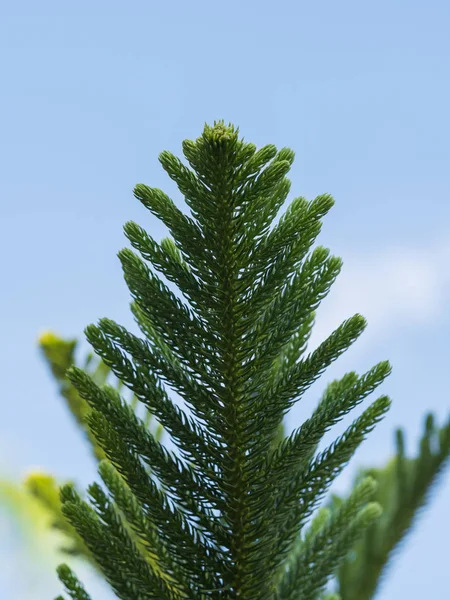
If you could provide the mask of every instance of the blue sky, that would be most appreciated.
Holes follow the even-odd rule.
[[[87,484],[96,474],[89,454],[61,403],[34,343],[39,332],[50,327],[65,336],[80,336],[85,325],[104,315],[130,325],[127,293],[115,253],[124,245],[122,223],[131,219],[150,229],[157,238],[165,232],[132,197],[132,189],[138,181],[162,188],[180,200],[156,161],[163,148],[179,154],[182,139],[198,137],[205,122],[221,118],[239,125],[245,138],[259,145],[267,143],[294,148],[297,157],[291,174],[293,195],[313,196],[325,192],[333,193],[337,204],[326,220],[320,242],[344,259],[344,272],[320,311],[315,340],[320,341],[342,320],[358,310],[370,320],[366,335],[326,375],[320,384],[350,369],[366,370],[379,360],[389,358],[395,370],[382,389],[394,398],[393,410],[348,468],[344,487],[359,463],[382,463],[391,453],[393,427],[402,423],[409,433],[409,449],[415,449],[423,414],[431,409],[443,420],[449,413],[448,360],[450,280],[450,163],[449,4],[443,1],[315,2],[138,2],[35,2],[18,0],[0,8],[1,114],[0,159],[0,260],[3,282],[0,310],[3,339],[0,350],[3,396],[0,426],[0,472],[17,478],[36,466]],[[378,598],[385,600],[443,598],[448,585],[446,550],[449,532],[450,473],[446,473],[430,507],[393,567]],[[52,573],[32,566],[11,533],[0,538],[0,551],[10,558],[9,576],[0,576],[0,596],[13,600],[49,598],[60,588]],[[311,397],[292,413],[287,426],[294,428],[313,405]],[[110,594],[98,592],[97,600],[112,598]]]

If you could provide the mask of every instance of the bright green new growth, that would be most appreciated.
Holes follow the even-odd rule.
[[[89,488],[90,504],[81,499],[70,485],[62,489],[63,513],[83,540],[119,598],[123,600],[201,598],[252,600],[321,598],[326,583],[367,526],[379,515],[379,506],[370,502],[374,483],[367,478],[338,509],[304,529],[331,484],[390,405],[385,395],[371,404],[332,445],[318,454],[317,449],[326,431],[365,399],[391,372],[385,361],[360,377],[352,372],[328,387],[309,420],[277,445],[282,418],[326,369],[361,335],[366,323],[359,314],[347,320],[313,351],[305,355],[316,309],[339,273],[341,262],[323,248],[311,249],[321,228],[321,220],[334,203],[328,194],[311,201],[295,198],[277,224],[273,223],[291,188],[286,176],[293,161],[293,151],[267,146],[259,150],[239,138],[237,130],[220,122],[206,128],[199,140],[182,143],[190,169],[167,151],[159,159],[185,198],[191,215],[184,215],[162,191],[138,184],[134,195],[166,225],[172,237],[158,244],[138,224],[126,223],[125,233],[139,256],[127,248],[119,253],[126,280],[134,301],[132,307],[142,338],[106,318],[86,329],[88,340],[102,360],[159,422],[180,451],[177,455],[163,446],[113,387],[99,385],[81,369],[72,368],[69,379],[91,408],[86,421],[105,457],[98,468],[105,487],[94,484]],[[63,567],[59,574],[72,598],[85,600],[88,596],[71,572]],[[169,398],[172,389],[186,402],[184,411]],[[159,270],[172,287],[156,274]]]

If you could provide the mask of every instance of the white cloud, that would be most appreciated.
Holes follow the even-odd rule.
[[[317,322],[311,343],[313,348],[327,336],[345,319],[358,312],[366,317],[369,325],[364,338],[372,338],[388,331],[416,325],[435,322],[446,308],[450,293],[450,236],[446,235],[439,238],[425,248],[409,247],[391,247],[376,255],[354,256],[349,252],[343,254],[344,266],[328,297],[318,311]]]

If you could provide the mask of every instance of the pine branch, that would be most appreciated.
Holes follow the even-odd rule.
[[[66,564],[62,564],[57,568],[58,575],[61,581],[64,585],[71,598],[75,600],[91,600],[91,597],[87,593],[84,588],[75,575],[71,570]],[[64,599],[60,596],[55,600],[62,600]]]
[[[272,562],[272,569],[280,568],[300,529],[313,512],[333,481],[350,459],[359,445],[382,417],[389,407],[390,403],[388,398],[382,397],[376,401],[329,447],[317,457],[312,459],[304,469],[299,469],[294,477],[290,476],[286,473],[286,479],[274,489],[272,510],[274,514],[270,525],[266,525],[265,530],[260,532],[270,549],[268,555]]]
[[[384,396],[373,402],[328,449],[316,456],[316,448],[323,434],[362,401],[386,378],[390,368],[383,362],[360,378],[350,373],[326,393],[312,417],[278,447],[283,418],[304,393],[363,332],[366,322],[359,314],[346,321],[309,355],[304,356],[316,311],[340,271],[341,261],[322,248],[311,249],[321,229],[321,220],[334,203],[328,194],[311,201],[296,198],[275,226],[274,221],[291,189],[287,174],[293,162],[294,152],[269,145],[259,149],[239,138],[239,130],[218,121],[195,141],[184,141],[183,150],[188,165],[167,151],[160,155],[161,165],[183,195],[190,212],[185,216],[162,191],[139,184],[134,194],[168,229],[171,236],[158,243],[135,223],[127,223],[124,230],[136,253],[126,248],[118,253],[132,300],[132,310],[142,338],[107,318],[86,328],[87,340],[124,388],[117,390],[73,366],[68,378],[88,409],[85,423],[106,459],[99,464],[106,491],[95,483],[89,487],[90,503],[86,502],[70,487],[62,488],[63,513],[84,541],[118,596],[127,600],[187,598],[223,600],[270,600],[299,597],[314,600],[321,595],[331,573],[362,531],[379,513],[378,505],[369,503],[364,485],[321,530],[304,538],[308,544],[294,561],[288,558],[299,534],[335,478],[389,407],[390,401]],[[121,395],[126,390],[154,415],[179,452],[169,452],[152,434]],[[181,409],[171,397],[171,390],[180,394],[188,409]],[[279,575],[290,563],[292,580]]]
[[[432,415],[428,415],[425,421],[425,426],[417,458],[406,458],[404,447],[404,435],[402,430],[397,430],[397,455],[384,468],[365,470],[360,477],[370,474],[378,483],[378,487],[372,499],[380,503],[383,508],[383,517],[371,526],[365,533],[359,543],[355,545],[350,556],[343,562],[337,573],[339,592],[343,600],[368,600],[373,599],[383,580],[388,568],[405,537],[412,529],[422,509],[427,503],[439,477],[448,461],[450,453],[450,422],[440,428],[436,426]],[[339,510],[342,500],[335,496],[334,505]]]
[[[360,533],[362,523],[363,530],[367,521],[379,516],[379,505],[366,504],[371,498],[376,486],[374,480],[367,478],[360,483],[344,503],[318,527],[316,526],[311,533],[289,557],[287,567],[278,587],[280,597],[287,600],[291,600],[298,597],[298,590],[302,590],[302,597],[308,598],[308,588],[313,597],[315,597],[317,589],[324,586],[333,573],[333,569],[329,558],[333,553],[335,564],[344,556],[348,549],[349,542]]]
[[[39,337],[39,345],[45,359],[58,385],[60,393],[77,423],[85,434],[91,446],[95,458],[100,461],[106,456],[89,429],[88,419],[92,409],[71,382],[68,374],[77,361],[76,352],[77,340],[66,340],[51,332],[46,332]],[[51,519],[52,527],[65,535],[68,541],[59,550],[68,555],[79,555],[89,560],[95,568],[99,568],[92,555],[72,525],[63,517],[57,481],[51,476],[43,473],[33,473],[24,481],[24,487],[48,513]],[[87,354],[80,363],[89,375],[94,385],[104,386],[111,378],[111,369],[101,360],[96,359],[93,354]],[[151,415],[149,411],[142,422],[134,414],[137,399],[132,397],[130,402],[125,403],[127,413],[134,424],[139,422],[141,437],[151,436],[152,441],[159,446],[162,432],[160,427],[156,428],[154,435],[150,434]],[[123,383],[116,379],[112,379],[116,392],[123,388]]]
[[[89,412],[89,408],[87,404],[80,396],[75,388],[71,385],[66,376],[66,372],[75,362],[75,352],[77,344],[77,340],[66,340],[58,336],[52,332],[46,332],[39,337],[39,343],[40,349],[59,387],[60,394],[65,400],[70,411],[78,424],[84,432],[93,448],[94,455],[100,460],[103,456],[95,441],[90,435],[85,422],[87,416]],[[104,383],[109,373],[109,368],[99,360],[92,374],[102,383]],[[85,366],[89,367],[93,357],[88,357]]]
[[[345,562],[339,571],[342,600],[362,599],[367,600],[373,597],[393,556],[399,549],[404,538],[413,526],[421,509],[429,497],[438,476],[445,465],[450,449],[450,444],[445,441],[448,434],[448,426],[440,429],[439,453],[436,446],[436,434],[432,435],[430,444],[435,458],[432,468],[422,469],[422,474],[427,475],[420,486],[417,482],[418,495],[409,499],[409,508],[393,511],[400,493],[407,501],[408,495],[404,483],[406,478],[414,479],[413,469],[418,460],[404,457],[402,432],[397,433],[399,446],[397,458],[384,468],[367,470],[379,483],[378,491],[370,499],[380,501],[384,508],[384,517],[368,530],[362,541],[352,547],[353,561]],[[279,428],[279,438],[273,441],[272,467],[275,477],[281,470],[273,465],[282,455],[286,471],[291,472],[310,460],[325,432],[375,389],[390,372],[388,363],[382,363],[361,377],[352,372],[328,386],[314,414],[297,430],[284,439],[283,427]],[[167,553],[155,537],[156,531],[143,516],[143,509],[125,483],[108,462],[100,463],[100,474],[134,532],[136,541],[168,584],[175,585],[176,581],[170,575],[174,568]],[[67,553],[84,555],[97,567],[83,541],[63,515],[56,482],[51,476],[36,472],[27,478],[25,486],[40,505],[52,515],[53,527],[65,533],[70,541],[62,550]],[[90,410],[88,405],[77,392],[67,377],[67,369],[74,361],[75,340],[64,340],[53,334],[45,334],[40,341],[53,374],[60,383],[67,402],[69,396],[76,418]],[[314,321],[314,313],[311,313],[308,323],[292,338],[279,359],[274,362],[273,377],[280,377],[280,371],[294,364],[306,349],[306,342]],[[128,346],[123,350],[135,350],[134,359],[144,361],[147,342],[140,340],[144,349],[134,343],[137,338],[113,322],[103,319],[101,323],[103,332],[108,333],[114,341],[128,340]],[[102,361],[96,366],[91,355],[83,362],[91,369],[91,376],[102,386],[110,370]],[[296,542],[287,562],[292,563],[294,556],[300,557],[306,539],[314,533],[314,525]],[[152,462],[140,435],[131,429],[129,437],[131,443],[141,440],[140,447],[147,464]],[[183,392],[185,401],[189,400],[190,394],[202,392],[200,387],[187,378]],[[316,523],[316,533],[329,520],[330,512],[322,508]],[[378,540],[379,547],[385,551],[381,560],[373,550],[374,540]],[[161,371],[167,363],[154,361],[148,367],[156,365],[155,372]],[[176,247],[166,239],[162,245],[177,253]],[[429,445],[423,440],[424,460]],[[172,378],[185,372],[172,370]],[[279,577],[287,571],[285,563]],[[149,435],[145,427],[144,439]],[[397,472],[402,474],[397,482]],[[340,503],[335,496],[334,503]],[[327,599],[335,597],[332,593]]]

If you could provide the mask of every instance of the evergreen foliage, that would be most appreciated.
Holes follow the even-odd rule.
[[[87,419],[91,411],[89,404],[80,395],[69,379],[67,373],[70,367],[76,364],[77,339],[64,339],[50,331],[46,331],[39,338],[39,347],[57,383],[60,394],[64,399],[71,413],[86,436],[89,442],[95,457],[100,460],[106,456],[89,429]],[[110,369],[103,361],[99,359],[90,351],[85,357],[80,367],[100,386],[110,383],[115,386],[118,392],[123,392],[123,383],[115,378]],[[133,395],[128,394],[128,403],[134,411],[138,408],[138,399]],[[147,411],[144,420],[145,425],[150,427],[152,414]],[[159,440],[162,434],[162,428],[158,427],[154,434]]]
[[[333,585],[340,592],[325,595],[321,600],[369,600],[374,598],[383,580],[383,576],[398,551],[405,536],[412,528],[424,504],[428,500],[440,474],[448,461],[450,450],[450,422],[437,430],[432,415],[428,415],[425,421],[423,439],[416,457],[405,456],[403,437],[404,433],[400,430],[396,433],[397,445],[397,455],[384,467],[365,469],[357,476],[355,487],[368,475],[373,481],[368,484],[373,491],[367,498],[380,504],[383,510],[382,518],[377,519],[354,545],[335,571]],[[48,521],[48,514],[51,518],[52,526],[65,534],[67,541],[60,550],[69,554],[81,556],[89,560],[94,567],[99,568],[83,542],[74,529],[62,515],[57,483],[53,477],[44,473],[33,473],[26,479],[24,489],[18,489],[9,482],[1,482],[0,487],[1,502],[11,503],[11,508],[25,503],[25,490],[29,492],[36,503],[31,518]],[[47,333],[40,337],[40,347],[69,409],[76,410],[78,405],[83,402],[64,373],[74,364],[79,364],[75,352],[76,340],[65,340],[54,334]],[[101,372],[104,384],[107,376],[112,385],[120,388],[120,383],[110,377],[109,369],[93,356],[89,355],[79,363],[94,377],[98,377]],[[332,503],[321,509],[310,531],[315,532],[341,504],[342,499],[333,494]],[[402,474],[408,473],[407,482],[400,485],[403,477],[398,477],[400,464]],[[161,440],[161,428],[153,432]],[[283,430],[279,429],[279,441],[284,438]],[[36,517],[36,509],[43,510],[41,516]],[[75,400],[67,403],[67,395]],[[61,570],[62,575],[67,584],[67,578]],[[145,523],[141,522],[140,527],[145,528]]]
[[[83,370],[73,366],[68,375],[73,385],[91,409],[85,421],[105,457],[98,468],[104,485],[90,485],[88,503],[69,485],[62,488],[63,513],[81,537],[119,598],[130,600],[157,598],[220,598],[234,599],[319,598],[338,563],[379,513],[379,506],[368,501],[373,481],[367,478],[315,531],[299,536],[333,481],[390,406],[385,395],[374,401],[331,446],[317,454],[317,447],[325,432],[370,394],[389,375],[389,364],[381,363],[360,378],[352,373],[328,388],[309,420],[274,448],[284,416],[307,389],[361,335],[366,323],[359,314],[347,320],[311,353],[305,352],[316,309],[338,274],[341,263],[324,248],[311,249],[321,228],[321,220],[334,203],[328,194],[309,202],[297,197],[275,225],[274,220],[289,193],[288,173],[294,153],[268,145],[259,150],[240,139],[237,130],[220,122],[206,128],[199,139],[182,143],[189,167],[167,151],[159,155],[162,166],[177,185],[191,212],[185,215],[162,191],[138,184],[134,194],[168,229],[171,236],[159,244],[137,224],[127,223],[124,231],[137,253],[127,249],[118,253],[133,300],[133,311],[142,338],[107,318],[85,330],[93,349],[116,376],[157,419],[180,451],[176,454],[159,443],[113,386],[99,384]],[[73,598],[87,598],[75,576],[63,569],[62,579]],[[171,390],[184,399],[184,410],[170,399]]]
[[[77,363],[75,353],[77,341],[73,339],[66,340],[51,332],[45,332],[39,339],[40,348],[58,385],[60,394],[64,399],[70,411],[85,434],[95,457],[99,461],[104,458],[104,453],[89,429],[87,424],[87,420],[91,410],[88,404],[79,394],[67,376],[68,369]],[[33,473],[25,480],[25,486],[28,491],[51,515],[53,528],[66,535],[67,544],[59,548],[61,552],[71,555],[83,556],[89,560],[94,567],[98,568],[96,561],[75,529],[64,516],[58,486],[54,478],[44,473]],[[82,363],[83,370],[101,387],[107,383],[114,385],[117,392],[123,391],[123,384],[112,375],[110,368],[89,352]],[[162,427],[155,425],[151,414],[147,411],[143,420],[144,426],[158,443],[162,439]],[[138,402],[135,396],[131,395],[128,402],[129,409],[135,412],[138,408]]]
[[[409,458],[405,455],[404,432],[400,428],[396,433],[397,451],[395,457],[382,469],[365,469],[357,479],[364,479],[369,475],[379,482],[371,498],[383,507],[383,517],[368,528],[337,570],[337,577],[340,596],[344,600],[369,600],[374,597],[382,581],[390,560],[413,525],[430,494],[450,455],[450,420],[441,429],[436,426],[433,415],[429,414],[426,418],[417,458]],[[340,511],[342,499],[335,496],[332,503],[332,510]]]
[[[410,458],[404,455],[403,432],[396,433],[400,446],[397,456],[382,468],[365,469],[357,478],[356,485],[365,477],[369,476],[377,482],[370,500],[378,502],[383,507],[383,517],[375,521],[359,541],[354,544],[346,559],[335,572],[333,587],[339,588],[340,596],[333,594],[323,596],[322,600],[368,600],[374,598],[387,567],[401,546],[401,542],[416,520],[421,507],[429,497],[439,475],[447,461],[450,453],[450,422],[437,430],[430,414],[425,425],[425,434],[417,458]],[[30,535],[39,536],[43,533],[36,531],[37,524],[42,529],[44,521],[65,534],[66,541],[60,550],[71,555],[81,556],[89,560],[94,567],[99,568],[83,542],[74,529],[62,515],[57,483],[54,477],[40,472],[27,476],[23,487],[19,487],[8,481],[0,481],[0,503],[10,508],[12,514],[17,514],[30,530]],[[110,369],[90,354],[79,363],[75,352],[76,340],[65,340],[49,331],[39,338],[40,347],[60,390],[61,395],[71,412],[77,411],[85,401],[80,397],[65,374],[70,366],[78,363],[102,384],[108,379],[111,385],[120,388],[120,382],[111,377]],[[330,512],[340,505],[341,499],[334,495],[331,504],[321,510],[311,531],[316,532],[319,524],[330,516]],[[407,466],[409,485],[397,485],[400,480],[397,476],[399,460]],[[274,447],[285,437],[281,428]],[[162,430],[153,428],[153,434],[160,440]],[[399,491],[403,490],[401,505]],[[61,574],[68,585],[63,569]],[[408,507],[406,514],[400,507]],[[91,435],[88,439],[91,444],[93,440]]]

